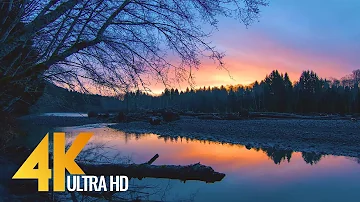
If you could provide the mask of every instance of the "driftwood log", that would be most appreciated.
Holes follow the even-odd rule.
[[[111,175],[125,175],[131,178],[136,178],[140,179],[145,178],[159,178],[174,179],[178,179],[183,181],[192,180],[202,181],[208,183],[213,183],[222,180],[225,176],[225,174],[214,171],[211,167],[203,165],[199,163],[185,166],[175,165],[151,165],[159,156],[157,153],[149,162],[141,164],[93,164],[77,163],[82,168],[86,175],[102,175],[106,176]]]
[[[160,166],[154,165],[150,165],[160,156],[157,154],[147,162],[142,164],[96,164],[98,165],[91,164],[87,164],[77,163],[83,170],[87,175],[125,175],[129,177],[129,179],[134,178],[142,179],[147,177],[150,178],[157,178],[178,179],[183,181],[190,180],[195,180],[204,181],[208,183],[212,183],[217,181],[221,181],[225,176],[225,174],[216,172],[210,167],[202,165],[199,163],[191,165],[185,166],[164,165]],[[112,200],[113,195],[117,192],[106,191],[108,192],[80,192],[80,194],[96,198],[102,198],[108,200]],[[71,195],[73,202],[78,202],[74,192],[71,192]]]
[[[86,175],[106,176],[113,175],[125,175],[129,177],[129,179],[134,178],[142,179],[143,178],[157,178],[176,179],[184,181],[191,180],[203,181],[209,183],[220,181],[225,177],[225,174],[214,171],[211,167],[203,165],[199,163],[185,166],[175,165],[150,165],[160,156],[157,154],[147,162],[142,164],[88,164],[77,162],[80,167],[82,168]],[[10,180],[9,187],[10,193],[18,195],[25,195],[38,194],[37,189],[37,180]],[[111,200],[113,196],[116,192],[109,192],[78,192],[78,194],[97,198],[101,198]],[[73,202],[78,202],[75,192],[71,192],[71,197]],[[51,158],[49,162],[53,162]]]

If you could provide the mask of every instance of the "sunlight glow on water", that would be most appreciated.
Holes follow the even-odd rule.
[[[146,162],[157,153],[161,156],[153,163],[159,165],[165,164],[186,165],[200,162],[205,165],[212,166],[214,170],[227,174],[223,181],[212,184],[208,184],[201,182],[189,182],[183,183],[176,180],[170,180],[146,179],[141,181],[153,183],[171,183],[171,190],[166,192],[169,199],[185,198],[194,193],[195,201],[360,201],[360,165],[355,159],[337,156],[326,156],[289,151],[280,151],[270,148],[250,148],[240,145],[220,144],[222,143],[176,138],[178,139],[162,138],[154,134],[147,134],[141,135],[129,134],[104,127],[96,128],[87,127],[86,130],[96,133],[90,143],[97,145],[105,145],[111,148],[105,151],[110,155],[114,155],[118,153],[123,156],[130,156],[133,162],[138,163]],[[68,138],[70,142],[72,137],[85,129],[80,127],[59,128],[60,131],[69,132]]]

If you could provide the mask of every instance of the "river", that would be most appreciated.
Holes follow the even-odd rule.
[[[183,201],[191,200],[199,202],[218,201],[262,201],[273,202],[286,201],[313,202],[352,201],[356,202],[360,200],[360,159],[342,156],[320,155],[290,151],[281,151],[271,148],[248,148],[242,145],[221,144],[217,142],[180,138],[174,139],[160,137],[156,134],[129,134],[116,130],[107,127],[107,123],[81,126],[49,129],[43,128],[34,128],[25,139],[26,144],[36,145],[45,134],[53,131],[66,132],[69,143],[80,132],[93,132],[94,135],[87,147],[99,147],[96,153],[100,153],[114,161],[130,161],[136,163],[142,163],[147,161],[156,154],[161,155],[153,164],[158,165],[168,164],[185,165],[200,162],[205,165],[211,166],[215,170],[226,174],[225,178],[220,182],[205,184],[207,183],[192,181],[182,182],[178,180],[149,179],[135,180],[129,186],[147,185],[137,195],[146,196],[150,200]]]

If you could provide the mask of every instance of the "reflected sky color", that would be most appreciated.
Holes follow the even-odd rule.
[[[207,184],[200,182],[188,182],[184,184],[176,180],[171,180],[173,194],[186,197],[192,192],[197,192],[196,201],[216,201],[220,200],[237,201],[241,198],[245,201],[326,201],[356,201],[360,196],[360,164],[350,158],[335,156],[323,156],[319,162],[313,165],[307,164],[299,152],[293,152],[290,161],[285,160],[277,165],[263,150],[249,149],[241,145],[222,144],[214,142],[180,139],[165,139],[153,134],[139,135],[129,134],[103,127],[97,128],[71,127],[58,130],[68,132],[68,142],[81,131],[91,131],[95,133],[90,143],[97,145],[105,145],[112,148],[107,151],[110,156],[119,153],[124,156],[130,156],[135,163],[142,163],[147,161],[157,153],[161,156],[153,163],[159,165],[165,164],[186,165],[200,162],[205,165],[212,166],[215,170],[227,174],[223,181],[212,184]],[[145,182],[156,183],[165,182],[146,178]]]
[[[360,25],[358,21],[360,14],[360,1],[356,0],[321,0],[317,1],[307,0],[299,1],[277,0],[270,0],[270,5],[262,9],[262,15],[259,22],[253,24],[248,29],[236,20],[225,18],[219,18],[219,30],[214,32],[209,40],[221,51],[226,53],[225,62],[230,72],[231,78],[226,70],[218,70],[213,62],[205,59],[202,60],[201,68],[195,72],[196,86],[216,86],[232,84],[249,84],[257,80],[261,80],[274,69],[284,72],[288,72],[292,81],[298,80],[302,70],[310,69],[316,71],[323,78],[333,77],[338,78],[350,74],[352,70],[360,68],[360,59],[358,55],[360,48]],[[163,88],[162,84],[153,85],[154,92],[161,92]],[[182,89],[186,88],[187,84],[185,82],[181,84]]]

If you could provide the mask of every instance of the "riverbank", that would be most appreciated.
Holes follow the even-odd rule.
[[[321,154],[328,154],[342,156],[360,157],[360,122],[351,121],[350,119],[314,119],[282,118],[260,119],[226,120],[205,120],[190,116],[182,116],[180,120],[159,125],[152,125],[145,121],[138,121],[127,123],[117,123],[108,127],[130,133],[153,133],[165,137],[181,137],[193,139],[204,140],[235,144],[240,144],[245,145],[250,148],[275,148],[281,150],[292,150],[302,152],[313,152]],[[108,122],[107,120],[95,118],[81,117],[51,116],[46,116],[30,115],[19,118],[20,121],[37,125],[44,125],[50,127],[67,127]]]
[[[193,139],[223,142],[223,143],[242,144],[248,147],[262,148],[266,148],[270,147],[278,149],[291,150],[302,152],[313,152],[321,154],[328,154],[342,156],[360,157],[360,122],[355,122],[348,120],[320,120],[286,119],[261,119],[239,120],[202,120],[195,117],[182,117],[180,120],[156,126],[151,125],[148,123],[142,122],[120,123],[110,126],[112,128],[130,133],[153,133],[165,137],[181,137]]]

